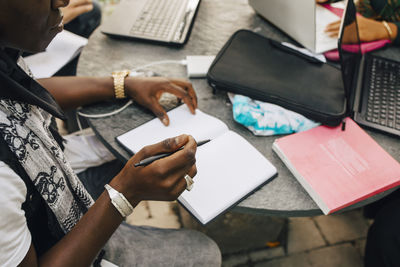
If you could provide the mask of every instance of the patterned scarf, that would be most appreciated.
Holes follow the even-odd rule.
[[[32,88],[26,88],[27,101],[20,101],[23,96],[22,82],[27,80],[34,81],[18,66],[7,76],[0,68],[0,134],[16,157],[49,207],[55,215],[61,228],[67,234],[94,202],[66,160],[63,152],[50,131],[50,125],[52,116],[49,112],[57,115],[62,114],[55,102],[43,87],[41,94],[31,97]],[[30,82],[37,87],[33,90],[39,90],[40,85],[35,82]],[[21,77],[23,81],[12,79],[13,76]],[[47,102],[49,98],[53,101]],[[8,84],[8,88],[3,87]],[[3,96],[8,93],[8,97]]]

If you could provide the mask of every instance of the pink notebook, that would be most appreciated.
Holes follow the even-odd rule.
[[[400,164],[394,159],[381,147],[362,129],[351,118],[346,118],[346,127],[344,132],[340,126],[335,128],[323,126],[277,139],[273,145],[273,149],[325,214],[331,213],[356,203],[369,197],[394,187],[400,185]]]
[[[392,42],[388,39],[383,39],[385,40],[380,40],[369,42],[365,42],[361,43],[360,49],[362,54],[381,48],[391,43]],[[328,51],[324,53],[324,56],[329,60],[334,61],[338,61],[340,60],[338,51],[339,50],[335,49],[334,50]],[[342,17],[343,13],[343,9],[339,8],[332,7],[330,4],[322,4],[322,6],[329,10],[333,13],[337,15],[338,17]],[[352,51],[357,52],[358,50],[358,45],[347,45],[346,50],[350,52]]]

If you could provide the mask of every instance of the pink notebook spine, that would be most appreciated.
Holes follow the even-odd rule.
[[[330,210],[328,214],[331,214],[342,209],[350,206],[359,202],[367,199],[373,196],[383,192],[390,189],[400,186],[400,181],[394,184],[390,184],[386,186],[368,194],[358,199],[352,201],[346,204],[336,208]]]

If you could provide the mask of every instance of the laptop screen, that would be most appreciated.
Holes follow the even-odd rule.
[[[340,33],[339,37],[338,46],[341,64],[342,76],[345,90],[346,94],[347,103],[349,110],[352,110],[352,104],[354,101],[355,90],[357,81],[357,77],[358,69],[360,64],[361,56],[361,50],[356,18],[356,8],[354,4],[353,0],[348,0],[347,2],[340,29]]]

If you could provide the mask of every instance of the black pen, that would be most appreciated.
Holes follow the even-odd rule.
[[[175,150],[175,152],[169,153],[165,153],[149,157],[142,160],[134,165],[135,167],[146,166],[150,164],[156,160],[169,156],[176,152]],[[198,147],[211,141],[212,140],[208,139],[206,140],[205,140],[197,142],[197,145]],[[182,146],[177,152],[178,151],[184,148]]]

